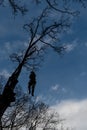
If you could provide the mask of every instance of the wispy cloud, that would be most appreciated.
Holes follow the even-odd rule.
[[[2,76],[7,79],[10,75],[10,73],[6,70],[4,70],[0,72],[0,76]]]
[[[75,130],[87,130],[87,99],[82,100],[78,101],[80,100],[68,100],[62,101],[51,108],[54,108],[55,110],[56,111],[61,115],[59,116],[65,119],[64,123],[64,127],[65,127],[75,128]]]
[[[78,39],[76,39],[70,43],[66,43],[64,44],[66,47],[66,52],[68,52],[68,53],[72,51],[77,47],[78,43]]]
[[[43,96],[42,95],[38,95],[35,100],[37,101],[35,102],[38,102],[42,100],[43,98]]]
[[[58,84],[54,84],[56,85],[52,86],[50,91],[60,93],[58,92],[65,94],[63,93],[67,93],[67,89],[64,87]]]
[[[19,41],[7,42],[5,43],[3,47],[7,50],[10,51],[14,51],[20,49],[20,50],[23,49],[23,48],[29,46],[27,45],[29,44],[24,41],[23,41],[17,40]]]
[[[0,60],[7,59],[9,56],[11,54],[24,49],[25,48],[26,49],[28,45],[28,43],[24,41],[15,41],[11,42],[6,42],[2,45],[0,47]]]
[[[70,52],[74,50],[76,46],[76,44],[67,44],[66,47],[66,52]]]
[[[58,90],[60,86],[57,84],[51,87],[51,90],[56,91]]]

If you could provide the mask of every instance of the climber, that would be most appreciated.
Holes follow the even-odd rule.
[[[36,83],[36,75],[34,71],[31,71],[29,78],[30,78],[28,85],[29,95],[30,93],[33,97],[34,96],[34,92]],[[31,93],[31,91],[32,91],[32,92]]]

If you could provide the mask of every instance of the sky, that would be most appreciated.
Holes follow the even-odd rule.
[[[74,130],[87,130],[87,122],[86,124],[87,118],[87,59],[86,61],[87,53],[87,35],[86,37],[87,31],[87,8],[83,9],[81,7],[80,12],[81,10],[80,16],[74,19],[71,27],[67,35],[65,35],[61,36],[61,43],[66,44],[67,44],[67,47],[66,51],[63,55],[59,55],[55,52],[49,51],[49,54],[47,51],[47,54],[44,58],[42,65],[38,71],[36,71],[37,78],[37,82],[35,90],[35,97],[37,100],[41,100],[47,103],[59,113],[61,117],[65,118],[64,126],[69,126],[70,128],[74,128]],[[15,70],[16,64],[10,61],[9,55],[13,52],[18,51],[22,48],[27,47],[28,39],[28,34],[22,29],[22,25],[26,22],[26,17],[22,16],[19,14],[14,18],[13,14],[11,13],[11,9],[2,7],[0,7],[0,75],[4,75],[7,80],[10,75]],[[27,92],[27,87],[29,72],[28,72],[24,69],[20,77],[19,78],[19,83],[22,87],[25,92]]]

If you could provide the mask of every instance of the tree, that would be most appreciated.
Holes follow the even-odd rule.
[[[11,103],[11,107],[8,109],[7,110],[4,114],[2,120],[2,126],[3,130],[19,130],[23,128],[26,130],[35,130],[40,128],[42,130],[52,129],[53,130],[58,126],[63,122],[62,118],[61,120],[58,113],[53,111],[54,110],[49,109],[48,105],[45,105],[47,104],[40,102],[42,101],[36,101],[31,99],[31,97],[28,97],[30,96],[26,94],[21,91],[21,87],[17,86],[15,92],[16,90],[17,96],[16,100],[12,105]]]
[[[26,67],[29,71],[31,68],[32,67],[38,67],[44,54],[46,49],[50,47],[54,50],[59,54],[66,49],[66,46],[58,44],[59,40],[59,36],[70,28],[71,23],[72,19],[71,18],[78,15],[78,10],[74,9],[73,8],[72,4],[81,3],[84,7],[85,5],[86,0],[69,0],[71,1],[65,0],[61,0],[63,1],[57,0],[47,0],[43,1],[39,0],[34,0],[37,4],[38,2],[42,5],[45,5],[42,7],[41,5],[41,11],[38,11],[37,16],[34,15],[33,18],[34,19],[30,18],[29,23],[24,24],[23,28],[29,33],[29,40],[27,48],[22,52],[20,53],[14,53],[11,57],[12,60],[17,62],[18,64],[18,66],[17,67],[9,78],[0,97],[0,122],[4,113],[10,105],[11,103],[15,101],[15,95],[16,95],[14,91],[15,87],[18,82],[18,78],[21,73],[23,67]],[[8,1],[14,12],[14,13],[19,11],[23,13],[27,10],[23,7],[25,6],[21,6],[14,1],[16,0],[8,0]],[[51,13],[57,14],[56,15],[56,19],[55,17],[51,17]],[[5,0],[1,0],[0,3],[2,5],[4,1]],[[32,5],[33,7],[33,4]]]

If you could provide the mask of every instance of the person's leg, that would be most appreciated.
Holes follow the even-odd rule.
[[[30,82],[28,86],[29,94],[31,93],[31,84]]]
[[[32,96],[34,96],[34,94],[35,84],[33,84],[32,87]]]

